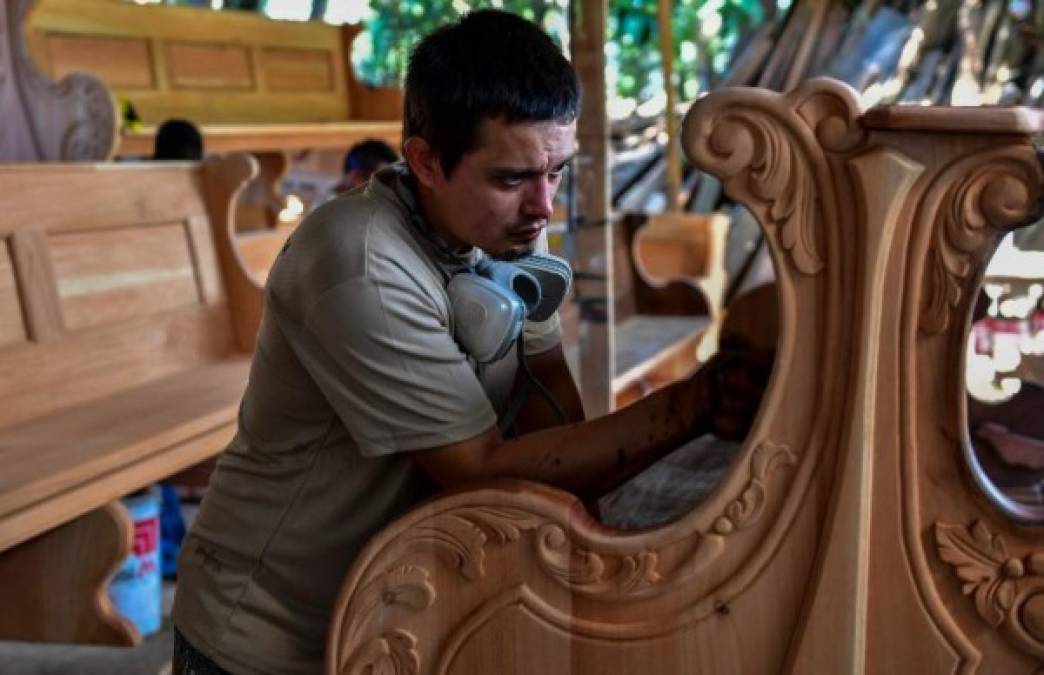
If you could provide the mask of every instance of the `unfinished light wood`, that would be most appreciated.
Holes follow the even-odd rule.
[[[609,530],[589,517],[577,497],[519,481],[488,485],[431,500],[380,532],[356,560],[338,598],[328,643],[327,672],[462,673],[625,673],[810,674],[1037,673],[1044,658],[1044,535],[1005,519],[978,491],[964,464],[962,357],[977,278],[999,234],[1028,218],[1040,198],[1043,178],[1029,135],[1015,130],[969,133],[940,124],[931,132],[862,127],[856,92],[834,81],[812,81],[785,95],[750,88],[716,92],[695,103],[685,122],[683,146],[697,167],[720,178],[727,192],[757,215],[776,263],[780,322],[777,363],[758,417],[738,458],[717,490],[688,516],[661,528],[627,533]],[[993,129],[984,110],[982,129]]]
[[[238,233],[236,237],[236,245],[246,269],[250,271],[259,285],[263,285],[268,275],[269,271],[277,256],[284,246],[294,228],[282,226],[268,230]]]
[[[3,122],[0,131],[0,161],[76,161],[103,160],[112,156],[116,143],[118,118],[115,103],[103,83],[97,78],[81,71],[83,67],[65,71],[57,76],[43,73],[33,64],[28,51],[22,25],[35,0],[5,0],[0,9],[0,118]]]
[[[611,211],[609,137],[610,130],[606,107],[604,32],[606,8],[604,0],[579,0],[577,11],[570,13],[570,46],[572,62],[577,72],[581,88],[585,93],[577,122],[578,153],[573,162],[576,177],[577,223],[574,287],[574,302],[578,303],[579,386],[586,415],[591,418],[604,414],[613,408],[614,347],[613,330],[615,315],[613,280],[615,239]]]
[[[117,96],[132,103],[145,128],[122,131],[119,155],[151,155],[156,126],[171,118],[186,118],[201,126],[206,152],[277,151],[330,147],[343,151],[359,140],[376,136],[398,147],[401,104],[396,115],[367,118],[375,109],[373,99],[383,96],[402,102],[398,90],[371,92],[357,82],[350,63],[351,43],[360,27],[336,27],[317,22],[275,21],[251,12],[217,12],[203,8],[78,0],[39,0],[26,25],[27,38],[39,67],[52,77],[74,68],[94,72]]]
[[[4,611],[0,612],[0,633],[5,640],[112,644],[130,646],[141,643],[141,636],[133,624],[115,609],[106,590],[107,583],[132,550],[133,524],[125,507],[114,501],[0,555],[0,591],[4,598]]]
[[[246,269],[222,270],[221,264],[240,265],[238,258],[222,253],[230,247],[235,199],[243,184],[256,175],[256,162],[248,156],[235,155],[205,163],[8,165],[0,168],[0,234],[11,249],[17,293],[24,310],[24,339],[0,347],[0,529],[0,563],[9,573],[0,582],[20,587],[18,604],[0,603],[0,639],[81,640],[126,642],[117,631],[90,633],[60,613],[89,607],[105,580],[95,569],[126,554],[109,539],[99,538],[95,549],[83,553],[86,571],[67,561],[61,579],[51,563],[26,576],[37,556],[23,551],[73,550],[83,545],[84,532],[97,530],[87,514],[131,492],[219,453],[234,435],[238,405],[249,371],[249,350],[238,348],[237,335],[256,331],[260,321],[260,289]],[[4,627],[18,624],[19,607],[37,607],[34,623],[13,633]]]

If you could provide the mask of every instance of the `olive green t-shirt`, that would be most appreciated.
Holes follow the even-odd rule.
[[[173,618],[179,630],[199,650],[232,673],[313,673],[321,671],[327,630],[336,593],[355,555],[377,531],[434,489],[408,453],[473,438],[493,425],[507,404],[517,364],[514,349],[504,360],[479,368],[453,340],[453,320],[445,285],[450,277],[482,255],[477,249],[462,257],[448,255],[419,218],[405,168],[401,163],[377,173],[365,189],[353,191],[318,208],[297,228],[272,267],[266,288],[264,313],[235,437],[220,458],[198,516],[183,544]],[[552,347],[562,339],[557,314],[546,322],[526,324],[525,352],[535,355]]]

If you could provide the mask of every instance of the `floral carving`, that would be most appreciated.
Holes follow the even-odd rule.
[[[427,569],[419,566],[405,565],[390,569],[369,582],[359,593],[356,607],[343,633],[345,645],[356,644],[363,630],[373,619],[379,608],[385,609],[398,606],[417,611],[427,609],[435,602],[436,592]],[[420,658],[415,648],[418,640],[406,630],[396,629],[363,643],[356,650],[347,652],[347,656],[340,664],[339,672],[354,675],[358,673],[381,673],[389,675],[416,674],[420,667]]]
[[[473,581],[484,577],[485,545],[490,534],[502,545],[519,539],[521,532],[537,528],[543,521],[537,516],[521,509],[507,508],[482,507],[465,509],[437,516],[412,529],[406,546],[418,545],[434,548],[450,566],[456,567],[465,578]]]
[[[732,196],[758,209],[764,225],[777,231],[780,245],[789,252],[796,268],[807,275],[817,274],[825,265],[820,230],[832,215],[832,195],[819,192],[833,190],[833,183],[825,176],[817,175],[817,168],[825,164],[825,152],[847,152],[866,136],[855,121],[859,113],[855,94],[843,86],[820,81],[811,83],[787,95],[747,91],[725,92],[695,104],[683,130],[683,145],[699,168],[721,178]]]
[[[417,675],[420,670],[420,658],[416,648],[417,638],[409,632],[401,629],[396,629],[363,645],[348,662],[347,667],[340,670],[346,675]]]
[[[937,334],[949,327],[950,317],[962,298],[962,286],[974,269],[975,256],[998,231],[1018,225],[1029,217],[1039,195],[1040,171],[1031,149],[1027,148],[1025,157],[1012,156],[1010,148],[1007,156],[973,156],[969,162],[979,165],[966,169],[964,163],[956,169],[968,174],[963,180],[958,181],[946,192],[934,226],[935,245],[930,248],[925,265],[920,330],[927,334]],[[951,180],[948,172],[941,180]]]
[[[749,156],[743,189],[765,206],[763,213],[767,219],[766,226],[777,229],[780,243],[791,255],[797,270],[812,275],[820,271],[823,263],[814,229],[819,223],[818,205],[806,158],[802,156],[799,146],[788,139],[772,117],[753,110],[732,113],[721,118],[710,133],[706,147],[718,161],[726,161],[742,153]]]
[[[976,608],[981,617],[994,628],[1003,622],[1005,614],[1013,605],[1015,597],[1015,581],[1024,575],[1025,569],[1021,559],[1009,557],[1003,539],[992,535],[979,520],[971,528],[936,523],[935,532],[940,558],[954,567],[957,575],[962,581],[962,592],[966,595],[974,594]]]
[[[572,589],[586,594],[597,595],[609,593],[630,593],[657,583],[661,578],[657,571],[658,555],[651,551],[642,551],[629,555],[602,555],[577,546],[569,539],[564,529],[556,525],[545,525],[539,532],[537,540],[539,561],[542,567],[560,583]]]
[[[751,478],[741,495],[727,505],[723,514],[714,521],[713,529],[716,534],[723,535],[744,529],[757,521],[763,513],[767,496],[767,484],[769,475],[782,467],[796,465],[798,457],[785,445],[778,445],[766,440],[755,449],[751,464]]]
[[[1003,629],[1021,649],[1039,657],[1044,654],[1044,552],[1032,553],[1021,557],[1010,555],[1003,538],[992,534],[980,520],[969,526],[949,525],[937,522],[935,526],[935,538],[940,558],[952,567],[962,583],[961,590],[964,595],[973,596],[977,613],[990,627]]]

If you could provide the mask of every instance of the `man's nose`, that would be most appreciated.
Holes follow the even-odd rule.
[[[526,215],[549,220],[553,214],[553,199],[555,192],[553,181],[544,175],[530,180],[523,204],[523,210]]]

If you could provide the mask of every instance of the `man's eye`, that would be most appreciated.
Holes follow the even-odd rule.
[[[521,178],[517,177],[509,176],[505,176],[500,178],[501,184],[507,187],[516,187],[520,186],[523,182]]]

